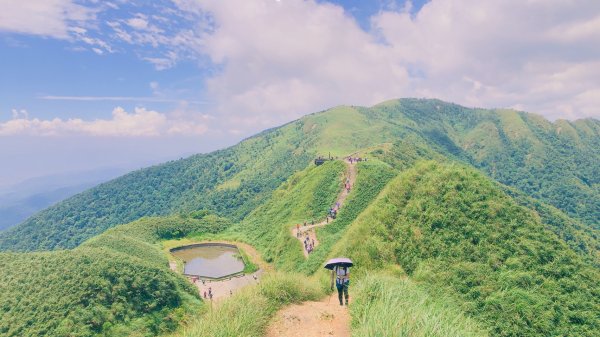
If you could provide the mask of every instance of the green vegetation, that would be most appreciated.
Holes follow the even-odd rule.
[[[362,162],[357,165],[358,174],[356,182],[339,213],[335,221],[324,227],[317,229],[317,233],[320,243],[314,251],[310,254],[308,259],[290,269],[297,269],[310,275],[320,268],[330,253],[333,246],[343,235],[348,225],[352,223],[361,212],[370,204],[389,181],[395,174],[388,166],[380,162],[373,161]]]
[[[342,174],[345,170],[345,165],[339,161],[331,161],[319,166],[312,166],[294,175],[277,190],[273,194],[271,199],[253,212],[240,224],[232,227],[229,232],[239,233],[239,239],[251,243],[261,251],[266,262],[273,262],[279,268],[290,270],[304,260],[300,242],[291,236],[292,225],[305,222],[311,223],[314,218],[315,223],[323,220],[329,208],[334,202],[342,186]]]
[[[443,296],[433,297],[421,289],[413,282],[407,279],[402,280],[382,274],[374,274],[361,279],[352,290],[356,295],[351,307],[353,336],[361,336],[399,337],[406,336],[414,337],[461,336],[487,336],[488,334],[473,320],[460,311],[452,299]]]
[[[174,335],[178,337],[219,337],[240,336],[255,337],[263,336],[270,318],[282,307],[288,304],[311,300],[316,300],[324,295],[322,288],[314,282],[300,275],[283,273],[276,273],[263,278],[259,285],[242,290],[218,305],[215,309],[196,319],[182,332]]]
[[[236,258],[240,260],[244,263],[244,267],[243,272],[245,274],[251,274],[257,271],[258,271],[259,267],[254,263],[251,260],[248,256],[243,250],[242,248],[238,247],[239,252],[240,253],[235,255]]]
[[[313,155],[301,147],[303,136],[298,125],[289,125],[280,129],[265,132],[247,140],[234,147],[204,155],[198,155],[133,172],[72,197],[37,214],[20,225],[0,234],[0,250],[22,251],[72,248],[113,226],[130,222],[145,216],[155,216],[189,212],[199,210],[209,210],[219,215],[238,220],[243,217],[270,196],[271,192],[297,170],[305,167]],[[223,184],[232,180],[240,182],[230,188],[218,188]]]
[[[197,210],[208,210],[238,222],[268,200],[272,192],[297,171],[304,169],[316,154],[341,156],[385,143],[393,143],[397,148],[381,158],[396,168],[409,168],[414,160],[450,158],[460,160],[483,170],[492,178],[553,206],[587,225],[600,229],[600,170],[597,164],[600,160],[600,121],[590,119],[573,122],[559,121],[553,124],[535,115],[514,111],[470,109],[436,100],[404,99],[383,103],[370,108],[354,107],[340,107],[310,115],[281,127],[265,131],[230,148],[163,164],[134,172],[89,190],[38,213],[20,225],[0,234],[0,250],[21,251],[71,248],[113,226],[133,221],[145,216],[166,215],[179,212],[186,213]],[[394,154],[401,154],[405,160],[398,159]]]
[[[15,251],[74,248],[70,250],[29,253],[0,252],[0,335],[92,336],[151,336],[171,332],[187,320],[186,329],[178,329],[177,336],[260,336],[274,313],[286,304],[322,297],[327,276],[320,266],[327,258],[340,255],[352,257],[357,266],[352,270],[351,307],[354,336],[564,336],[595,336],[600,329],[600,165],[600,121],[594,120],[548,122],[539,116],[515,111],[470,109],[436,100],[402,99],[370,107],[338,107],[262,133],[227,149],[172,162],[131,173],[78,195],[44,211],[11,230],[0,234],[0,250]],[[169,269],[164,246],[188,241],[214,239],[244,242],[254,246],[279,272],[266,278],[257,286],[245,289],[211,309],[201,303],[195,288]],[[316,231],[320,244],[306,260],[300,242],[291,235],[293,225],[321,221],[340,192],[346,165],[337,159],[316,167],[310,163],[316,154],[342,156],[359,152],[370,159],[357,165],[358,179],[334,222]],[[259,268],[241,251],[248,273]]]
[[[34,253],[0,253],[0,336],[91,336],[95,335],[116,336],[129,336],[134,332],[139,336],[152,336],[175,329],[181,320],[186,319],[190,312],[199,310],[200,302],[196,290],[183,278],[169,271],[167,257],[155,243],[159,240],[185,236],[192,233],[221,231],[229,225],[229,221],[209,214],[201,220],[177,217],[159,218],[145,218],[130,224],[117,227],[85,243],[76,250]]]
[[[546,230],[534,213],[519,205],[502,191],[498,186],[474,170],[462,166],[425,162],[405,172],[391,182],[375,202],[353,223],[335,249],[336,255],[348,255],[359,266],[354,275],[359,277],[375,269],[388,269],[393,262],[435,295],[449,293],[459,301],[464,312],[476,319],[495,336],[512,336],[563,335],[594,336],[600,327],[600,318],[597,314],[600,303],[599,271],[585,262],[554,234]]]
[[[410,137],[411,143],[396,142],[396,146],[417,145],[417,151],[432,156],[432,150],[445,157],[460,160],[483,170],[492,178],[506,185],[514,187],[530,196],[549,204],[593,227],[600,228],[600,169],[597,163],[600,162],[600,121],[592,119],[579,120],[575,122],[559,121],[554,124],[536,115],[508,110],[492,110],[470,109],[436,100],[403,99],[378,105],[363,111],[374,119],[382,119],[397,125],[402,139]],[[410,150],[400,149],[406,154]]]

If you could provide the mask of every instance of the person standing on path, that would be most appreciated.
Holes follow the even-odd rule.
[[[335,276],[336,287],[338,292],[338,296],[341,307],[344,305],[343,296],[345,300],[346,305],[348,305],[349,296],[348,292],[349,282],[350,284],[349,275],[350,275],[349,271],[349,267],[345,267],[337,265],[332,269],[331,280],[331,290],[333,290],[333,286],[334,278]]]

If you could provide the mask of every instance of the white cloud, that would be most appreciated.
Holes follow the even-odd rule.
[[[57,38],[65,39],[69,38],[69,27],[72,23],[77,24],[91,20],[94,16],[95,11],[82,5],[77,4],[74,0],[30,0],[24,1],[4,0],[0,0],[0,31],[4,31],[46,36]]]
[[[33,136],[56,136],[75,135],[133,137],[142,136],[189,135],[200,135],[207,131],[206,122],[210,117],[204,115],[192,117],[188,114],[181,113],[171,116],[143,108],[135,108],[134,113],[129,113],[120,107],[113,110],[111,119],[99,119],[88,121],[77,118],[63,120],[59,118],[44,120],[36,118],[29,118],[25,110],[18,111],[13,109],[13,119],[0,124],[0,136],[28,135]]]
[[[262,128],[283,122],[302,114],[339,104],[373,104],[390,97],[396,97],[407,91],[410,83],[406,69],[390,58],[389,47],[378,43],[375,37],[360,29],[355,20],[344,12],[342,8],[328,4],[318,4],[312,1],[239,1],[235,2],[211,1],[178,1],[179,7],[190,12],[210,12],[216,28],[207,30],[197,45],[200,53],[208,55],[212,62],[223,65],[223,70],[207,81],[208,94],[218,102],[216,109],[228,118],[227,122],[242,127]]]
[[[424,5],[418,13],[410,14],[411,3],[407,3],[397,11],[386,9],[371,18],[372,32],[366,32],[359,28],[357,22],[339,7],[325,3],[310,1],[252,1],[174,0],[179,9],[214,23],[207,30],[205,20],[201,20],[194,36],[182,43],[220,66],[222,70],[206,80],[208,95],[216,102],[215,109],[239,127],[264,127],[274,125],[306,113],[341,104],[371,105],[386,99],[410,96],[439,98],[471,106],[494,107],[520,106],[528,111],[541,113],[551,118],[599,117],[600,96],[594,94],[600,85],[600,42],[599,35],[600,2],[589,0],[579,2],[576,6],[567,1],[477,0],[434,0]],[[158,67],[171,67],[179,58],[151,59]]]
[[[127,20],[127,24],[134,29],[143,30],[148,28],[148,22],[146,17],[144,16],[136,16],[138,17],[131,18]]]
[[[17,119],[21,118],[28,119],[28,115],[29,117],[27,110],[23,109],[18,110],[16,109],[12,109],[12,117],[13,119]]]
[[[42,20],[49,28],[28,28],[30,33],[64,38],[67,34],[98,54],[114,52],[109,42],[138,47],[136,54],[159,70],[169,69],[183,60],[196,60],[206,76],[198,86],[205,89],[204,96],[212,103],[209,108],[221,117],[223,125],[241,132],[248,132],[279,124],[307,113],[342,104],[371,105],[387,99],[402,97],[433,97],[471,106],[492,107],[517,107],[553,118],[600,117],[600,96],[597,91],[600,86],[600,0],[582,0],[575,5],[565,0],[431,0],[415,14],[410,1],[391,1],[371,18],[372,30],[365,31],[359,27],[355,18],[338,6],[325,2],[293,0],[280,1],[266,0],[173,0],[175,8],[152,7],[160,16],[139,6],[135,9],[148,14],[127,12],[125,17],[101,16],[105,35],[89,35],[98,29],[86,24],[96,13],[66,0],[30,1],[22,9],[5,0],[0,0],[0,21],[0,29],[26,33],[20,22],[37,13],[48,13],[48,22],[56,22],[56,28]],[[20,21],[2,20],[11,10]],[[113,6],[105,4],[103,8],[110,11]]]

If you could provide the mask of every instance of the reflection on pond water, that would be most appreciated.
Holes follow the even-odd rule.
[[[244,265],[242,261],[239,257],[239,252],[237,248],[223,245],[204,245],[200,246],[193,246],[175,250],[171,253],[184,261],[184,274],[203,276],[213,278],[218,278],[243,271]]]

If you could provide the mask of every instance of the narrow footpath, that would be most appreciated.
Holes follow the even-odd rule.
[[[339,306],[336,294],[333,294],[317,302],[304,302],[300,304],[291,305],[279,311],[271,322],[267,329],[266,337],[312,337],[323,336],[346,337],[350,337],[350,315],[346,306]]]
[[[324,220],[318,223],[304,226],[300,224],[299,230],[295,224],[291,231],[291,235],[298,239],[303,245],[307,235],[310,243],[314,242],[313,250],[319,243],[316,234],[315,228],[324,226],[336,220],[330,219],[328,220],[330,221]],[[350,163],[347,159],[343,162],[348,166],[343,179],[342,185],[346,183],[352,188],[354,187],[357,173],[356,167],[356,163]],[[339,204],[338,211],[342,208],[345,201],[350,192],[345,188],[343,188],[334,204]],[[303,249],[304,256],[308,257],[309,253],[306,249]]]

